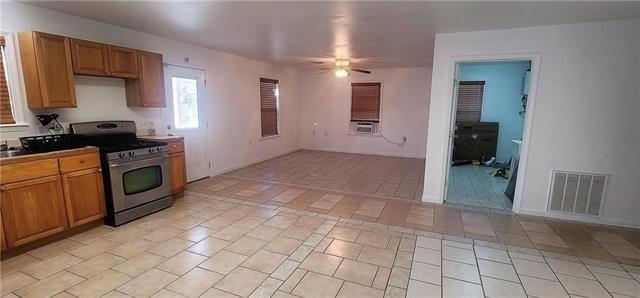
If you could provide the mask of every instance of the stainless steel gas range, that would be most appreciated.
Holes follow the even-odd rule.
[[[171,196],[168,163],[168,152],[166,144],[152,141],[138,140],[135,134],[136,130],[135,121],[101,121],[99,122],[90,122],[74,123],[70,124],[72,132],[83,136],[83,142],[100,148],[106,197],[107,213],[106,224],[117,226],[171,206],[173,201]]]

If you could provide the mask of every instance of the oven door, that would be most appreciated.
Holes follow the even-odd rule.
[[[170,195],[170,186],[168,166],[168,154],[161,155],[142,159],[110,162],[109,166],[114,210],[116,213],[134,207],[165,197]]]

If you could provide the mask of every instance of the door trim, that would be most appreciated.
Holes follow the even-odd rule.
[[[531,60],[531,70],[523,135],[518,171],[512,211],[516,213],[520,213],[522,202],[525,175],[529,159],[529,152],[530,140],[532,132],[538,81],[541,56],[539,53],[519,53],[517,54],[477,55],[468,55],[451,57],[449,63],[449,68],[455,70],[450,75],[448,79],[449,92],[453,92],[454,88],[454,80],[457,79],[457,64],[469,62],[485,62]],[[440,192],[437,203],[442,203],[446,200],[448,173],[450,167],[452,155],[450,150],[446,150],[441,157],[445,161],[444,166],[440,170],[443,178],[439,186]],[[449,149],[453,140],[450,136],[455,120],[454,116],[456,103],[454,100],[454,94],[447,97],[451,99],[447,114],[449,118],[447,128],[446,140],[445,141]]]

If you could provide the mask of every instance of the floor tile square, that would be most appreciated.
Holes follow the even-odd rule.
[[[274,272],[278,267],[288,257],[285,255],[276,253],[264,250],[259,250],[245,261],[242,265],[247,268],[270,274]]]
[[[587,279],[576,277],[566,275],[558,274],[558,278],[566,290],[571,294],[573,294],[588,297],[610,297],[610,295],[605,289],[599,282],[595,280]]]
[[[418,262],[414,262],[411,271],[410,275],[411,279],[438,285],[441,285],[441,281],[442,275],[441,267],[430,264],[427,264]]]
[[[70,267],[66,270],[85,278],[89,278],[126,260],[125,259],[108,253],[104,253]]]
[[[122,285],[132,279],[128,275],[111,270],[106,270],[66,290],[69,293],[78,297],[99,297]]]
[[[440,251],[433,250],[419,247],[416,247],[415,250],[413,258],[414,258],[414,261],[440,266],[441,264],[442,256]]]
[[[478,259],[478,264],[481,276],[486,276],[501,279],[515,282],[519,282],[518,276],[513,266],[509,264]]]
[[[158,291],[178,278],[179,276],[155,269],[152,269],[117,288],[118,291],[134,297],[148,297]]]
[[[178,238],[172,238],[170,239],[158,244],[152,248],[148,249],[147,251],[167,258],[171,257],[175,255],[194,244],[194,242]]]
[[[21,297],[49,297],[58,293],[83,281],[85,279],[69,272],[65,271],[61,271],[43,279],[24,287],[14,292]]]
[[[446,277],[455,278],[464,281],[480,284],[480,277],[478,271],[478,266],[468,264],[446,260],[443,260],[442,267],[442,275]]]
[[[53,274],[70,267],[83,261],[83,260],[77,257],[64,253],[32,265],[21,270],[25,273],[38,279],[42,279]]]
[[[227,292],[246,297],[252,293],[268,276],[267,274],[253,270],[241,267],[237,267],[216,284],[214,287]]]
[[[322,253],[315,252],[311,252],[307,257],[301,264],[299,268],[327,275],[332,276],[340,264],[342,262],[343,258],[338,257]]]
[[[349,228],[341,227],[335,227],[327,234],[327,238],[328,237],[334,238],[346,241],[355,242],[361,231],[359,230]]]
[[[319,274],[312,272],[308,272],[300,281],[297,286],[293,289],[292,294],[297,295],[303,297],[335,297],[340,289],[342,285],[343,281],[324,275]]]
[[[224,250],[222,250],[199,265],[201,267],[224,275],[228,274],[245,261],[249,257]]]
[[[524,275],[551,280],[553,281],[557,280],[554,273],[549,266],[545,263],[541,263],[525,260],[517,259],[513,259],[513,264],[516,270],[519,275]]]
[[[364,297],[368,297],[375,298],[375,297],[382,298],[384,294],[384,292],[380,290],[356,284],[349,282],[344,282],[343,286],[341,287],[337,297],[340,298]]]
[[[293,253],[302,243],[302,241],[290,238],[286,238],[284,237],[278,236],[271,241],[263,247],[263,249],[274,252],[282,254],[289,255]]]
[[[395,256],[395,252],[389,249],[385,249],[368,246],[364,246],[364,247],[357,259],[359,261],[386,267],[391,268],[393,264]]]
[[[333,276],[341,279],[368,286],[371,286],[375,277],[377,270],[377,266],[365,263],[344,259],[337,270]]]
[[[221,279],[223,278],[223,275],[210,271],[196,267],[170,284],[166,288],[174,292],[190,297],[197,297],[204,293],[208,289]]]
[[[225,240],[209,237],[208,237],[188,248],[187,251],[196,253],[207,256],[212,256],[214,255],[232,243]]]
[[[406,296],[408,298],[426,298],[424,297],[433,298],[437,298],[442,297],[441,293],[442,291],[440,286],[435,285],[414,280],[410,280],[409,283]]]
[[[376,233],[366,231],[362,231],[356,240],[356,242],[362,244],[380,248],[387,248],[388,242],[389,244],[390,237],[387,235]]]
[[[134,277],[138,276],[144,273],[148,270],[160,264],[166,260],[166,258],[156,255],[149,253],[144,252],[111,268],[117,271],[128,275]]]
[[[475,297],[484,297],[482,287],[478,284],[461,281],[449,278],[443,277],[442,283],[443,297],[464,297],[468,298]]]
[[[229,251],[248,256],[250,256],[256,252],[261,248],[267,243],[266,241],[252,238],[244,236],[231,244],[224,249]]]
[[[625,278],[603,274],[595,274],[598,280],[609,292],[619,294],[625,295],[629,296],[640,297],[640,282],[630,278]]]
[[[483,276],[482,281],[484,292],[487,297],[494,297],[498,298],[502,297],[507,298],[523,298],[527,297],[527,296],[521,284],[519,283],[502,280],[489,277]]]
[[[184,251],[167,260],[163,263],[155,267],[164,271],[178,275],[182,275],[189,271],[203,262],[208,258],[205,256],[201,255],[185,251]]]
[[[326,248],[325,253],[326,253],[350,259],[356,259],[360,253],[363,247],[363,244],[355,243],[336,239],[331,242],[331,244]]]

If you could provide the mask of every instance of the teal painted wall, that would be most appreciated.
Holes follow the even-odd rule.
[[[530,61],[507,61],[503,62],[478,62],[460,63],[459,68],[458,81],[485,81],[483,104],[481,117],[481,121],[492,122],[499,122],[499,130],[498,143],[496,157],[498,161],[503,162],[509,160],[513,146],[512,140],[522,140],[524,125],[524,117],[517,113],[522,110],[522,79],[526,70],[530,68]]]

